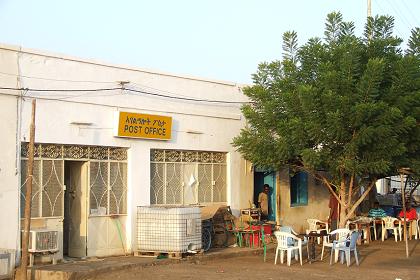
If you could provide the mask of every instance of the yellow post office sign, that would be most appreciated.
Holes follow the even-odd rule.
[[[128,112],[122,112],[117,112],[118,119],[117,132],[116,136],[123,137],[152,139],[167,140],[171,140],[172,117],[156,115],[134,113]]]

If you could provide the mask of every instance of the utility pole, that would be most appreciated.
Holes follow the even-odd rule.
[[[404,177],[403,173],[401,173],[400,176],[401,187],[402,195],[403,213],[403,219],[404,217],[403,225],[404,233],[403,231],[405,244],[406,252],[406,256],[408,259],[409,255],[408,249],[407,230],[407,225],[406,210],[405,191],[405,187],[403,183]]]
[[[407,226],[406,206],[405,193],[405,188],[407,184],[404,185],[403,181],[404,179],[404,175],[406,176],[406,180],[408,180],[408,176],[411,172],[412,171],[408,168],[402,168],[398,170],[400,174],[401,189],[402,195],[403,217],[404,241],[405,241],[406,257],[409,258],[408,242],[407,237],[408,239]]]
[[[367,0],[367,18],[370,18],[372,16],[371,13],[371,0]],[[369,36],[369,41],[372,37],[372,33],[370,33]]]
[[[24,228],[22,241],[22,245],[21,264],[16,276],[18,280],[27,280],[27,269],[28,255],[29,235],[31,219],[31,206],[32,194],[33,172],[34,155],[35,137],[35,119],[36,105],[36,101],[34,98],[32,101],[32,109],[30,129],[30,138],[28,156],[28,163],[26,183],[25,203],[24,214]]]

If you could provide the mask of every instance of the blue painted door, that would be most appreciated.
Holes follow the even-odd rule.
[[[271,171],[267,172],[262,172],[256,171],[254,174],[254,204],[258,206],[258,196],[263,190],[263,185],[267,183],[270,187],[269,198],[269,220],[274,221],[276,220],[276,173]]]

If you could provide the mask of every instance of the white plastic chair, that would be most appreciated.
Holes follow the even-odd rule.
[[[411,231],[408,232],[411,234],[410,239],[413,235],[416,241],[417,240],[419,235],[419,219],[415,219],[417,220],[413,220],[409,221],[409,227]]]
[[[294,231],[292,227],[288,226],[281,226],[279,229],[280,232],[284,232],[292,234],[296,236],[298,235],[298,233]],[[302,247],[304,244],[305,246],[308,241],[306,237],[302,241]],[[296,242],[292,239],[289,239],[288,241],[289,245],[293,244]]]
[[[411,222],[413,223],[412,225],[413,229],[412,227],[413,232],[412,233],[417,241],[418,238],[420,238],[419,227],[419,223],[420,219],[418,219]]]
[[[298,234],[294,231],[292,227],[288,226],[281,226],[279,229],[280,232],[285,232],[293,234],[297,236]]]
[[[387,216],[387,217],[382,218],[382,241],[386,240],[385,239],[385,234],[387,234],[387,230],[393,230],[396,243],[398,240],[398,235],[400,238],[400,240],[402,240],[401,227],[401,221],[395,218]],[[398,225],[397,226],[395,225],[395,221],[398,221]]]
[[[413,220],[406,219],[406,223],[407,229],[408,238],[411,240],[411,239],[413,235],[416,240],[418,239],[419,231],[419,219]],[[404,219],[402,219],[400,223],[401,223],[400,229],[401,233],[401,236],[404,230]],[[402,241],[402,238],[401,239]]]
[[[420,238],[420,219],[418,219],[417,222],[417,234],[419,240]]]
[[[277,246],[276,251],[275,260],[274,264],[277,264],[278,253],[280,250],[280,261],[283,265],[284,259],[284,251],[288,252],[287,253],[287,264],[289,267],[291,263],[291,259],[292,251],[293,251],[297,250],[299,253],[300,263],[302,266],[302,240],[296,236],[290,233],[285,232],[275,231],[274,234],[276,236],[277,242]],[[291,239],[295,241],[296,241],[294,245],[289,245],[290,243],[291,242],[287,242]],[[296,253],[295,256],[296,260],[298,259],[298,255]]]
[[[369,228],[373,228],[374,236],[374,240],[377,240],[377,236],[376,225],[376,221],[373,217],[371,220],[371,224]],[[371,232],[367,233],[370,234],[370,233]]]
[[[292,227],[288,226],[282,226],[278,229],[280,232],[284,232],[292,234],[296,236],[298,235],[298,233],[294,231]],[[296,243],[294,239],[290,238],[288,240],[288,244],[289,246],[294,245],[296,245]],[[304,237],[304,238],[301,245],[304,246],[308,243],[307,237]],[[295,257],[295,253],[297,252],[292,251],[291,258]]]
[[[318,233],[319,234],[322,230],[326,230],[328,234],[329,232],[329,227],[328,223],[321,221],[317,219],[307,219],[307,224],[308,222],[309,227],[306,231],[306,234],[308,234],[312,231],[314,231]],[[317,239],[318,244],[320,244],[321,239],[319,236]],[[324,225],[325,227],[326,228],[321,228],[320,225]]]
[[[373,218],[367,217],[359,217],[355,219],[347,221],[346,226],[347,229],[352,230],[359,230],[363,232],[364,240],[364,242],[369,243],[370,237],[371,237],[370,228],[372,228],[373,226],[375,241],[377,237],[376,230],[376,226],[375,221]],[[363,226],[362,228],[359,228],[359,223],[363,224],[367,223],[370,225],[367,227]],[[350,225],[354,225],[354,229],[350,229]]]
[[[331,252],[330,261],[330,265],[332,265],[332,261],[333,251],[338,250],[340,254],[341,263],[343,264],[344,262],[344,255],[346,260],[347,266],[350,266],[351,260],[350,256],[352,251],[354,252],[355,260],[356,260],[356,264],[359,265],[358,259],[357,248],[356,249],[357,240],[361,234],[357,231],[352,231],[349,237],[342,241],[336,241],[338,240],[333,241],[333,246]]]
[[[351,231],[349,229],[345,228],[340,228],[342,229],[337,229],[329,233],[329,236],[330,238],[335,236],[337,241],[341,241],[346,240],[346,239]],[[321,260],[323,259],[324,249],[325,247],[332,248],[333,246],[333,242],[329,242],[329,240],[328,236],[324,236],[323,245],[321,255]],[[338,255],[339,254],[336,254],[336,260]]]

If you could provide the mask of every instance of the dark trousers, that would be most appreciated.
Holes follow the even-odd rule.
[[[335,220],[331,220],[331,225],[330,232],[338,228],[338,222],[335,218]]]
[[[376,233],[377,237],[378,240],[382,238],[382,225],[378,224],[375,224],[376,229]],[[373,237],[374,239],[374,235],[373,228],[371,228],[371,238],[372,236],[371,240],[374,240]]]
[[[268,220],[268,215],[266,215],[262,213],[261,214],[261,220],[265,221]]]

